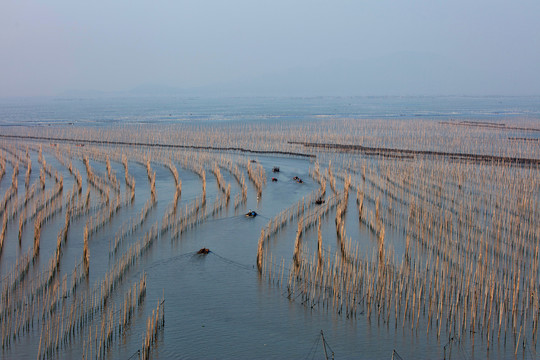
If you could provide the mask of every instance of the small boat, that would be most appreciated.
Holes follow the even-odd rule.
[[[294,176],[293,179],[294,180],[296,181],[300,179],[299,178],[298,176]]]
[[[299,178],[295,181],[298,183],[303,183],[303,180]]]
[[[198,252],[197,250],[197,254],[200,254],[205,255],[211,252],[210,251],[208,248],[201,248]]]
[[[280,168],[278,167],[273,167],[272,171],[275,172],[280,172]]]
[[[249,212],[244,215],[247,217],[256,217],[258,215],[255,211],[251,210]]]
[[[277,178],[273,177],[271,179],[272,182],[276,182],[279,180]]]

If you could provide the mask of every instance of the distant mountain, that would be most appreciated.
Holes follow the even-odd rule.
[[[514,95],[512,85],[521,80],[512,78],[511,73],[501,73],[494,76],[485,69],[475,69],[467,64],[460,64],[445,57],[432,53],[402,52],[380,57],[360,60],[338,59],[315,66],[297,67],[251,77],[246,76],[235,81],[220,82],[210,85],[195,87],[155,84],[143,84],[123,92],[79,91],[66,92],[62,95],[81,96],[164,96],[170,95],[187,96],[356,96],[387,95],[391,96],[422,95]]]
[[[163,85],[159,84],[141,84],[127,91],[128,94],[133,95],[189,95],[190,93],[189,89],[184,89],[179,87]]]
[[[341,96],[352,95],[448,95],[468,93],[471,88],[476,92],[484,93],[480,85],[484,83],[481,79],[482,75],[439,56],[431,54],[407,53],[397,53],[389,56],[367,60],[354,61],[342,59],[327,63],[311,68],[294,68],[284,72],[271,74],[253,79],[244,79],[238,83],[221,85],[222,91],[228,90],[233,93],[269,95],[283,95],[302,96],[335,95]],[[480,83],[475,85],[475,79]]]
[[[85,98],[106,97],[116,94],[113,92],[109,92],[105,91],[95,90],[69,89],[71,90],[66,90],[61,92],[56,95],[57,97],[80,98]]]

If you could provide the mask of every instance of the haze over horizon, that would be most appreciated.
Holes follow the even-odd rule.
[[[125,1],[81,3],[64,0],[52,0],[45,3],[33,0],[4,0],[0,6],[0,97],[64,95],[86,93],[176,93],[199,95],[261,96],[440,95],[540,95],[540,1],[470,1],[436,2],[424,0],[410,2],[382,1],[286,1],[260,2],[243,0],[219,1]]]

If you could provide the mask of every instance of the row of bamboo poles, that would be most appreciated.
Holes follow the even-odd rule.
[[[510,336],[514,350],[536,345],[540,312],[538,252],[540,237],[538,202],[538,180],[533,180],[539,169],[524,169],[522,173],[495,165],[478,171],[473,166],[455,165],[448,177],[433,168],[437,163],[419,162],[407,170],[401,162],[379,161],[377,168],[364,164],[343,164],[343,168],[360,175],[353,186],[357,191],[356,201],[359,221],[378,240],[371,253],[360,254],[357,241],[346,237],[344,219],[348,201],[344,196],[336,209],[336,237],[339,251],[326,257],[321,249],[320,230],[318,234],[317,249],[311,256],[308,247],[299,242],[303,219],[299,220],[292,260],[284,283],[285,262],[276,263],[266,248],[258,247],[258,269],[272,282],[286,287],[291,298],[299,298],[306,306],[328,308],[348,317],[356,317],[360,313],[371,319],[374,311],[379,322],[416,329],[423,328],[428,334],[433,328],[437,337],[458,338],[479,334],[485,338],[488,350],[494,342],[506,344]],[[397,259],[391,244],[385,244],[385,225],[402,234],[405,245],[403,254]],[[497,176],[503,184],[486,185],[498,173],[514,176],[515,180]],[[323,180],[317,163],[310,172],[320,185]],[[333,189],[335,185],[330,163],[326,176]],[[340,174],[346,192],[351,183],[347,175]],[[505,186],[510,183],[529,184],[525,186]],[[497,193],[502,188],[509,189],[504,195]]]
[[[20,221],[19,237],[25,230],[24,226],[29,220],[34,222],[34,245],[17,262],[4,280],[2,298],[2,336],[4,348],[12,347],[12,339],[38,332],[39,336],[38,358],[53,358],[78,342],[83,344],[83,357],[103,357],[108,349],[120,338],[121,328],[128,325],[125,314],[133,313],[133,309],[122,307],[110,299],[140,259],[149,251],[160,236],[172,229],[172,238],[178,239],[183,232],[193,228],[212,216],[216,216],[229,205],[231,184],[226,184],[220,169],[226,169],[239,182],[242,202],[246,203],[247,191],[243,175],[238,169],[240,163],[224,158],[211,160],[207,155],[195,160],[186,156],[178,156],[175,160],[197,174],[202,182],[202,194],[182,209],[177,209],[182,187],[178,173],[170,157],[167,162],[164,155],[152,159],[148,156],[135,155],[136,161],[146,165],[150,188],[150,198],[136,218],[125,223],[117,233],[114,248],[115,260],[105,275],[91,289],[81,284],[88,281],[91,269],[90,242],[92,235],[100,231],[121,208],[133,202],[135,185],[135,180],[128,172],[128,158],[123,154],[108,155],[91,148],[73,150],[68,147],[55,147],[50,149],[58,161],[73,178],[73,188],[63,197],[63,180],[61,174],[47,163],[41,146],[26,146],[27,174],[31,173],[29,150],[37,152],[41,169],[34,185],[25,186],[25,200],[13,206],[3,214],[6,219],[13,219],[17,214]],[[156,203],[156,176],[149,162],[156,160],[168,167],[175,181],[176,194],[162,220],[161,232],[157,221],[141,238],[120,252],[121,239],[131,238],[146,220],[149,212]],[[58,232],[56,249],[48,262],[47,271],[40,274],[36,268],[40,245],[42,226],[63,212],[65,216],[64,227]],[[82,239],[82,254],[70,274],[60,267],[64,244],[68,241],[69,224],[81,218],[86,218]],[[206,205],[206,165],[215,176],[220,194],[211,206]],[[126,192],[132,192],[123,201],[120,197],[120,185],[111,164],[112,160],[121,162],[124,167]],[[24,158],[17,150],[11,149],[15,155],[6,156],[7,161],[12,161],[15,168]],[[85,191],[82,175],[74,165],[74,161],[79,161],[85,166],[87,183]],[[96,160],[105,162],[106,175],[99,174],[91,164]],[[49,178],[54,179],[54,189],[48,189]],[[159,326],[153,325],[151,332],[156,336]],[[122,313],[122,321],[116,319],[116,313]],[[143,344],[143,348],[149,355],[150,348]],[[65,273],[62,278],[57,276],[61,271]],[[151,336],[144,343],[152,343]],[[124,298],[129,299],[131,295],[125,294]],[[12,177],[16,182],[18,173]]]
[[[264,169],[260,163],[256,163],[256,167],[253,159],[245,163],[245,168],[247,169],[247,173],[249,178],[253,183],[256,188],[257,192],[257,199],[261,198],[262,194],[263,188],[266,184],[267,179],[266,178],[266,174]]]
[[[49,263],[49,269],[45,274],[33,279],[30,285],[30,291],[25,294],[20,292],[28,289],[28,285],[25,286],[24,282],[32,261],[36,259],[39,249],[40,232],[42,225],[62,209],[61,193],[62,189],[62,177],[55,173],[56,187],[54,191],[45,193],[35,204],[35,208],[29,218],[35,218],[34,225],[34,251],[27,253],[8,276],[4,281],[2,297],[2,342],[4,347],[10,344],[12,329],[14,337],[27,332],[31,323],[33,327],[35,310],[39,307],[39,302],[34,299],[40,293],[45,294],[52,285],[54,294],[53,280],[58,268],[62,243],[67,241],[67,234],[72,212],[77,203],[75,194],[80,193],[75,184],[72,194],[68,194],[68,203],[66,207],[66,219],[64,227],[58,235],[57,248]],[[88,272],[88,257],[87,232],[85,232],[85,244],[84,249],[85,255],[81,264],[75,267],[72,284],[72,292],[80,281],[80,277],[77,273]],[[46,319],[45,315],[54,309],[58,299],[48,305],[42,307],[52,309],[37,319]],[[67,297],[67,276],[63,276],[63,298]],[[50,176],[52,173],[51,169],[45,162],[40,151],[39,156],[40,160],[47,169],[46,173]],[[26,311],[27,308],[22,309],[21,304],[32,302],[32,311]],[[24,298],[33,300],[16,301],[22,294]],[[87,271],[76,271],[81,265],[85,267]],[[28,217],[22,218],[21,224],[28,221]],[[44,184],[42,170],[40,183]],[[18,314],[14,320],[11,314]],[[76,184],[81,185],[80,180]],[[27,200],[23,205],[27,206]],[[25,199],[29,199],[28,194]]]

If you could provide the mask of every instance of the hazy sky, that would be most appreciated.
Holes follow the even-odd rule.
[[[446,94],[489,95],[540,95],[540,1],[457,0],[393,1],[380,0],[328,1],[195,0],[191,1],[171,0],[144,1],[132,0],[85,1],[61,0],[1,0],[0,5],[0,96],[54,95],[72,90],[121,91],[162,86],[190,90],[200,93],[216,91],[222,94],[285,95],[442,95]]]

